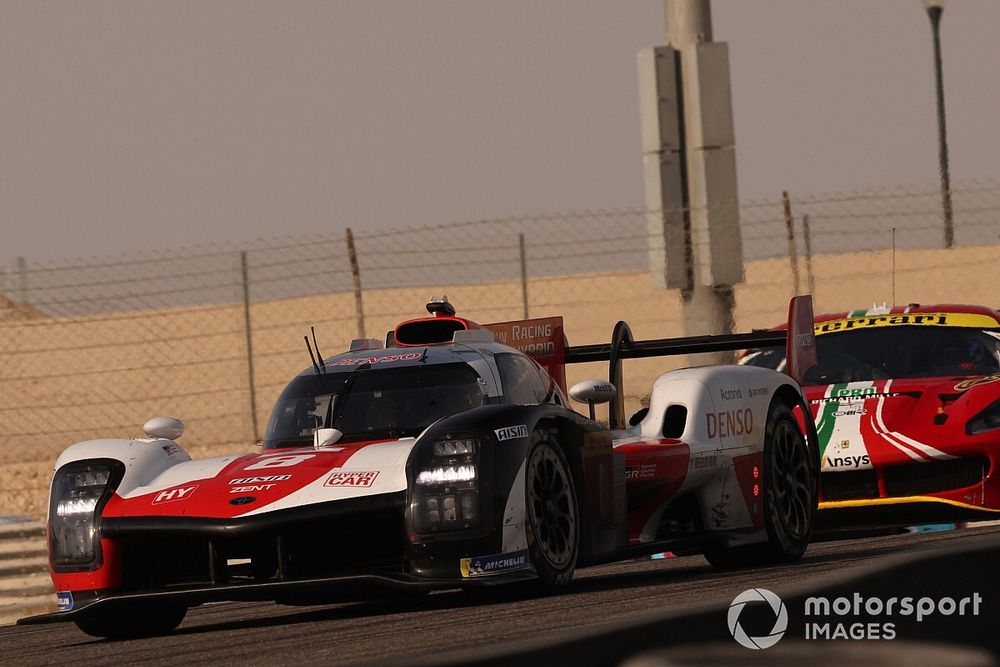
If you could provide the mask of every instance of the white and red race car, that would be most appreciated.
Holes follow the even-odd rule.
[[[56,461],[48,516],[49,560],[61,611],[18,621],[36,623],[72,620],[88,635],[124,637],[168,633],[180,623],[189,607],[211,600],[268,600],[293,604],[330,602],[531,580],[552,591],[568,585],[576,567],[659,552],[702,553],[718,567],[796,560],[808,545],[816,508],[819,464],[815,430],[801,388],[793,376],[752,366],[713,366],[669,371],[654,382],[649,409],[625,424],[622,401],[612,401],[609,426],[593,420],[593,403],[613,399],[621,382],[621,359],[786,344],[793,371],[804,370],[813,351],[811,300],[799,298],[790,307],[790,331],[635,342],[622,322],[609,345],[566,347],[560,317],[482,326],[458,316],[445,300],[427,304],[431,316],[403,322],[382,342],[357,340],[348,352],[317,361],[291,381],[274,406],[261,452],[192,461],[177,442],[184,425],[170,417],[149,420],[144,438],[92,440],[71,445]],[[584,381],[568,393],[591,404],[590,419],[568,408],[565,396],[565,363],[609,360],[612,382]]]

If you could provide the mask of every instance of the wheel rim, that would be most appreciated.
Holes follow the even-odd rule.
[[[545,559],[557,569],[567,566],[574,558],[577,525],[576,508],[568,472],[556,453],[550,446],[542,445],[535,449],[529,462],[528,473],[528,506],[537,543]]]
[[[774,465],[771,485],[775,496],[775,505],[783,523],[793,538],[802,539],[810,529],[813,494],[810,483],[811,479],[811,472],[802,435],[792,422],[783,419],[775,425],[773,441],[774,453]]]

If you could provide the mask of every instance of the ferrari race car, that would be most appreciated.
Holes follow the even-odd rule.
[[[382,341],[357,340],[348,352],[331,357],[313,356],[313,364],[290,382],[273,407],[261,452],[192,461],[177,442],[184,424],[163,416],[146,422],[144,438],[92,440],[71,445],[56,461],[48,521],[50,567],[61,611],[20,620],[22,624],[72,620],[86,633],[107,638],[170,633],[194,604],[226,600],[270,600],[286,604],[324,603],[424,593],[441,588],[474,588],[524,580],[550,592],[567,586],[576,567],[665,551],[703,554],[721,567],[796,560],[810,538],[817,499],[818,451],[811,419],[804,430],[792,413],[809,414],[797,380],[771,369],[730,365],[667,372],[654,383],[649,410],[625,423],[621,396],[611,404],[611,428],[593,419],[593,404],[614,399],[624,358],[786,344],[784,332],[634,342],[626,324],[619,322],[612,344],[566,347],[561,317],[481,326],[456,315],[449,302],[428,303],[430,316],[402,322]],[[570,395],[590,404],[590,419],[566,407],[565,363],[610,361],[611,380],[576,384]],[[796,300],[788,353],[794,365],[806,368],[813,342],[811,300]]]
[[[976,306],[912,304],[906,307],[878,308],[819,316],[815,321],[818,364],[806,372],[803,380],[819,433],[822,463],[819,523],[825,527],[901,526],[932,522],[1000,518],[1000,323],[999,311]],[[740,363],[771,368],[783,368],[784,358],[779,350],[768,349],[751,352]]]

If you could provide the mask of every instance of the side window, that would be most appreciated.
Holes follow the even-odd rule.
[[[519,404],[535,404],[543,402],[548,394],[548,389],[534,363],[525,357],[513,354],[497,354],[495,358],[501,377],[504,395],[508,403]]]

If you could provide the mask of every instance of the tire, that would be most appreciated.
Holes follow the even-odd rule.
[[[769,410],[764,439],[762,473],[764,522],[768,539],[764,543],[734,547],[720,547],[706,548],[704,555],[711,565],[719,569],[727,569],[793,562],[801,558],[807,548],[815,521],[818,499],[816,458],[789,407],[782,403],[773,403]]]
[[[579,552],[580,536],[579,504],[570,467],[555,438],[548,431],[538,430],[532,434],[533,446],[527,458],[525,479],[526,525],[529,556],[543,592],[551,593],[566,588],[573,576]]]
[[[129,607],[114,608],[97,615],[84,617],[75,621],[78,629],[91,636],[116,640],[155,636],[168,634],[178,627],[187,613],[187,606],[150,606],[141,608]]]

